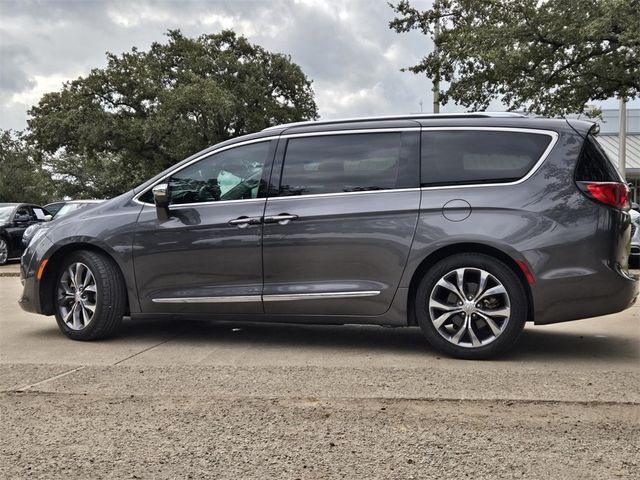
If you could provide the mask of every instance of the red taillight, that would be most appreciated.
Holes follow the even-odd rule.
[[[591,198],[599,202],[613,207],[619,209],[629,209],[629,189],[626,184],[617,182],[579,182],[579,185],[583,191]]]

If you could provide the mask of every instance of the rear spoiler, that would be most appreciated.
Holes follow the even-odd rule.
[[[599,133],[600,127],[597,123],[590,121],[581,120],[573,119],[565,119],[568,125],[577,133],[584,138],[590,133],[596,135]]]

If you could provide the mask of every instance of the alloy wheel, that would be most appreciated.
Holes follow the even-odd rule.
[[[82,330],[87,327],[92,320],[96,309],[98,292],[95,278],[89,267],[83,263],[77,262],[68,266],[61,276],[58,284],[57,297],[58,308],[62,319],[68,328],[75,330]]]
[[[429,297],[428,309],[431,322],[438,333],[449,342],[457,346],[469,348],[476,348],[492,343],[503,333],[510,319],[511,313],[509,296],[504,286],[495,276],[480,268],[468,267],[453,270],[443,276],[435,285]]]
[[[4,264],[8,259],[8,246],[5,240],[4,239],[0,239],[0,264]]]

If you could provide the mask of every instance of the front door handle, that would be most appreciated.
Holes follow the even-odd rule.
[[[290,221],[298,219],[298,215],[294,215],[286,213],[283,213],[273,216],[264,217],[264,223],[277,223],[281,225],[287,225]]]
[[[243,216],[233,219],[228,222],[230,225],[234,225],[240,228],[245,228],[251,225],[257,225],[261,223],[261,217],[252,217]]]

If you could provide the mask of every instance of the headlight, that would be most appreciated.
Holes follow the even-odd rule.
[[[38,239],[42,238],[48,229],[48,227],[34,225],[25,230],[24,237],[28,243],[29,244],[34,243],[39,240]],[[28,234],[27,236],[28,230],[33,227],[38,227],[33,230],[32,231],[32,236],[30,240]]]
[[[30,226],[24,231],[24,232],[23,236],[27,238],[32,237],[36,230],[40,229],[41,227],[42,226],[38,224],[34,224]]]

